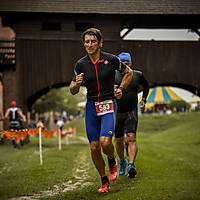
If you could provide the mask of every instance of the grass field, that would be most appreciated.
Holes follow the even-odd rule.
[[[116,182],[111,182],[111,192],[104,194],[98,194],[97,190],[100,185],[100,179],[92,163],[90,155],[89,146],[85,139],[85,135],[84,120],[80,119],[72,122],[67,126],[72,126],[77,128],[76,134],[69,138],[69,145],[62,145],[62,150],[58,151],[58,145],[57,138],[47,138],[43,139],[43,166],[40,165],[38,143],[38,138],[31,138],[31,142],[18,151],[14,151],[11,145],[0,145],[0,199],[57,199],[62,200],[66,199],[75,200],[105,199],[124,200],[148,200],[196,200],[200,199],[200,112],[192,113],[180,113],[169,115],[141,115],[139,119],[139,125],[137,135],[139,150],[136,162],[136,166],[138,173],[136,179],[131,179],[126,176],[120,176]]]

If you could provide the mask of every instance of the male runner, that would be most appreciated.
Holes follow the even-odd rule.
[[[9,128],[11,131],[18,130],[22,129],[21,122],[20,123],[20,118],[22,118],[23,122],[26,122],[26,118],[24,114],[22,113],[21,109],[16,106],[16,101],[12,101],[11,103],[11,107],[7,109],[7,110],[5,114],[5,119],[9,118]],[[17,144],[16,139],[15,136],[12,140],[12,143],[14,147],[15,150],[17,147],[20,148],[20,143],[18,143]],[[21,140],[20,142],[22,142]]]
[[[123,88],[126,88],[132,77],[132,70],[127,66],[121,62],[117,56],[101,51],[102,45],[102,35],[99,29],[91,28],[82,33],[83,42],[87,55],[82,58],[76,63],[74,71],[74,77],[70,85],[70,90],[73,95],[78,94],[82,81],[87,89],[87,98],[85,120],[87,136],[90,143],[91,156],[94,164],[101,178],[102,182],[101,186],[98,192],[107,192],[109,189],[109,180],[117,180],[118,173],[116,160],[114,156],[114,147],[112,143],[112,137],[114,132],[116,116],[117,106],[114,96],[114,92],[115,70],[117,70],[124,75],[120,87],[115,91],[119,98],[121,98]],[[109,179],[107,177],[105,171],[105,163],[101,151],[101,149],[105,155],[107,155],[109,167]]]
[[[115,134],[116,140],[116,150],[118,155],[120,159],[120,166],[119,175],[124,175],[126,172],[127,161],[128,162],[124,156],[124,134],[126,134],[126,141],[128,145],[128,154],[129,158],[128,171],[128,175],[130,178],[134,178],[137,172],[134,163],[137,155],[138,147],[136,141],[136,134],[138,122],[138,108],[137,110],[138,102],[138,98],[137,94],[143,89],[143,97],[141,103],[140,101],[141,107],[141,111],[144,111],[145,107],[146,100],[149,90],[149,86],[147,81],[145,78],[143,73],[139,71],[133,70],[134,71],[132,79],[130,83],[127,88],[123,90],[123,94],[121,99],[117,99],[118,110],[117,115]],[[118,55],[118,56],[121,61],[125,64],[132,68],[131,57],[129,53],[122,53]],[[124,76],[116,71],[115,88],[118,88]]]

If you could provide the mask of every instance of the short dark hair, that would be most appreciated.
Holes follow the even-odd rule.
[[[85,35],[95,35],[97,38],[99,43],[102,39],[102,34],[100,30],[95,28],[90,28],[88,29],[82,33],[82,37],[83,43],[85,39]]]

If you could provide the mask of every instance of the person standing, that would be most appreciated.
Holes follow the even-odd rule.
[[[98,192],[105,192],[109,191],[109,180],[117,180],[118,172],[116,159],[114,156],[114,147],[112,141],[112,137],[114,132],[117,107],[116,101],[114,96],[114,92],[115,70],[117,70],[124,75],[120,87],[116,90],[116,94],[118,94],[118,98],[121,98],[123,88],[125,89],[129,83],[132,77],[132,70],[127,66],[121,62],[117,56],[101,51],[103,41],[101,31],[95,28],[91,28],[82,33],[83,44],[87,53],[88,54],[76,62],[74,70],[74,77],[69,86],[70,92],[74,95],[78,93],[83,82],[87,89],[87,101],[85,110],[85,120],[87,136],[90,144],[91,156],[94,164],[101,178],[102,182]],[[105,168],[105,162],[102,155],[101,149],[108,159],[109,171],[109,179],[106,175]]]
[[[64,124],[63,117],[61,116],[60,116],[57,121],[56,124],[58,128],[61,132],[62,135],[62,131]]]
[[[9,117],[9,128],[11,131],[18,130],[22,129],[22,123],[24,122],[24,123],[26,122],[26,118],[24,114],[22,113],[21,109],[16,106],[16,101],[11,101],[11,107],[7,109],[5,115],[5,119],[8,119]],[[12,140],[12,143],[14,147],[15,150],[17,147],[20,148],[20,143],[16,142],[16,138],[15,136]],[[22,119],[23,121],[23,122],[19,121]],[[22,142],[21,140],[20,142]]]
[[[128,146],[128,155],[129,159],[128,170],[128,176],[133,179],[137,173],[134,162],[135,162],[136,157],[138,150],[136,139],[136,134],[138,122],[138,92],[143,91],[142,101],[140,103],[142,113],[145,108],[146,101],[149,91],[149,85],[143,73],[139,71],[133,70],[134,71],[132,79],[130,83],[127,88],[123,90],[122,98],[117,99],[117,104],[118,108],[117,115],[115,132],[116,144],[116,150],[120,160],[120,166],[119,175],[124,175],[126,172],[127,164],[128,162],[124,155],[124,134],[126,137],[125,139]],[[131,57],[129,53],[123,53],[118,54],[118,57],[122,62],[128,66],[133,69],[132,63],[131,61]],[[123,75],[122,75],[116,71],[115,84],[115,91],[119,87],[123,79]]]

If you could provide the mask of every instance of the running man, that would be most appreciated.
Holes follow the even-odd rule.
[[[143,95],[142,100],[140,103],[142,113],[145,108],[146,101],[149,91],[149,85],[142,72],[134,70],[132,79],[130,83],[127,88],[123,90],[123,94],[121,99],[117,99],[117,104],[118,108],[115,132],[116,144],[116,150],[120,160],[120,166],[119,175],[123,175],[126,173],[126,169],[128,161],[124,156],[124,134],[126,137],[126,143],[128,146],[128,155],[129,159],[128,170],[128,176],[133,179],[137,173],[136,171],[135,164],[134,164],[138,150],[138,147],[136,141],[136,134],[138,122],[138,98],[137,94],[143,89]],[[131,57],[129,53],[122,53],[117,56],[123,63],[127,65],[131,68],[133,68],[132,66]],[[123,79],[122,75],[116,71],[115,88],[119,88],[120,84]]]
[[[23,128],[21,122],[20,123],[20,118],[22,118],[23,122],[26,122],[26,118],[25,116],[22,112],[20,108],[16,107],[16,101],[12,101],[11,103],[11,107],[7,109],[6,113],[5,114],[5,119],[8,119],[9,117],[9,128],[11,131],[18,130],[22,129]],[[14,147],[15,150],[17,147],[20,148],[20,143],[18,143],[17,144],[16,139],[15,136],[12,140],[12,143]],[[21,140],[20,142],[22,142]]]
[[[102,45],[102,35],[100,30],[93,28],[91,28],[82,33],[83,44],[87,53],[87,55],[82,58],[75,64],[74,75],[72,82],[70,84],[70,92],[74,95],[78,93],[82,83],[87,87],[87,98],[85,120],[87,136],[90,144],[91,156],[94,164],[101,178],[102,184],[98,191],[99,192],[105,192],[109,191],[109,180],[117,180],[118,172],[116,159],[114,156],[114,147],[112,141],[112,137],[114,132],[116,116],[117,106],[114,94],[115,70],[117,70],[124,75],[120,87],[116,91],[118,98],[122,98],[122,90],[125,89],[131,80],[133,71],[130,68],[121,62],[117,56],[101,51]],[[102,155],[101,149],[108,159],[109,169],[109,179],[106,175],[105,168],[105,162]]]

